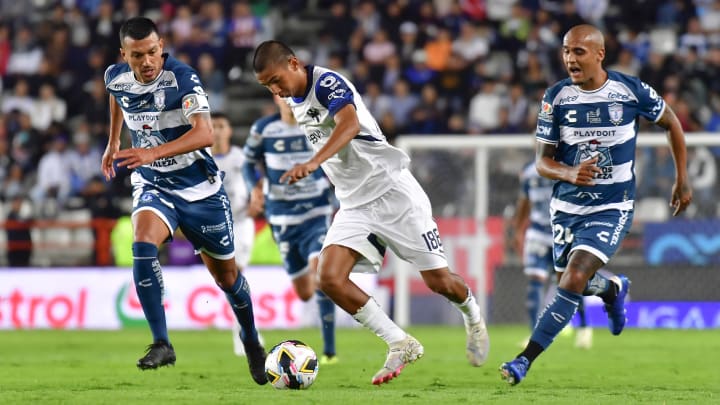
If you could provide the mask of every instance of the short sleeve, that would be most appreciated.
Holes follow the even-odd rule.
[[[186,118],[193,114],[203,112],[210,112],[209,102],[205,91],[197,74],[193,70],[189,70],[180,76],[178,84],[179,90],[182,96],[182,101],[181,105],[183,114]]]
[[[317,81],[315,86],[316,98],[324,107],[328,109],[329,113],[334,116],[340,109],[349,104],[355,105],[353,92],[344,79],[337,74],[332,72],[326,72]]]
[[[536,139],[541,142],[551,144],[557,144],[559,141],[559,130],[555,120],[554,111],[553,100],[549,92],[546,92],[541,103],[537,121],[536,134]]]
[[[642,81],[637,79],[638,84],[636,88],[636,96],[638,100],[638,113],[647,119],[652,122],[657,122],[663,114],[665,107],[665,101],[658,94],[653,87]]]

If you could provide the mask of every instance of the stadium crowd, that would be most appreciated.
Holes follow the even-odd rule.
[[[541,93],[550,84],[567,76],[558,54],[563,34],[573,25],[588,21],[604,30],[606,41],[605,67],[640,77],[661,93],[679,117],[685,131],[720,131],[720,0],[398,0],[182,1],[94,0],[30,1],[0,0],[0,201],[7,203],[21,199],[32,203],[32,217],[51,218],[65,208],[88,208],[94,217],[116,217],[124,213],[116,197],[131,195],[126,171],[108,185],[101,177],[100,160],[108,134],[108,99],[103,80],[104,69],[119,59],[117,30],[124,19],[142,14],[155,20],[162,31],[166,51],[197,68],[214,110],[228,112],[235,101],[225,90],[255,85],[248,65],[255,46],[263,40],[280,36],[300,51],[302,60],[344,72],[355,84],[390,140],[400,134],[486,134],[533,133]],[[646,172],[654,177],[640,185],[643,196],[665,196],[665,173],[674,166],[665,150],[647,149]],[[714,177],[705,183],[714,189],[718,152],[710,148],[711,153],[698,153],[690,159],[692,170]],[[238,126],[258,118],[230,116]],[[702,188],[695,187],[702,202]],[[266,94],[261,102],[271,103]]]

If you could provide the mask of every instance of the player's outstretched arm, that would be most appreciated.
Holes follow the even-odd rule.
[[[126,166],[131,169],[147,164],[159,159],[186,153],[211,146],[214,140],[211,118],[209,112],[198,112],[187,117],[192,127],[186,133],[174,140],[152,148],[131,148],[116,152],[114,158],[119,160],[118,166]]]
[[[110,122],[110,130],[108,143],[101,162],[101,168],[106,180],[109,180],[115,177],[116,173],[113,164],[115,154],[119,151],[120,145],[120,138],[123,122],[123,117],[121,108],[117,103],[114,96],[110,95],[109,98]]]
[[[280,181],[292,184],[313,172],[325,161],[336,154],[350,142],[360,132],[360,126],[354,105],[348,104],[338,110],[334,117],[336,125],[326,144],[307,162],[295,166],[281,176]]]
[[[555,180],[566,181],[579,186],[591,186],[595,184],[593,180],[597,174],[601,174],[602,170],[596,165],[598,158],[596,157],[581,162],[576,166],[568,166],[555,160],[557,148],[555,145],[538,141],[536,144],[536,167],[538,172],[541,176]]]
[[[681,212],[685,210],[692,200],[692,192],[690,184],[687,177],[687,154],[684,136],[684,132],[678,118],[674,113],[670,106],[666,104],[663,114],[655,124],[667,130],[668,140],[673,158],[676,172],[676,178],[672,190],[670,206],[674,208],[673,216],[677,216]]]

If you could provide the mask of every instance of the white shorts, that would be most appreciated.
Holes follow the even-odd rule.
[[[255,227],[254,220],[248,216],[238,221],[235,221],[233,226],[234,234],[235,260],[236,263],[241,269],[245,269],[249,263],[254,242],[255,232]]]
[[[448,265],[439,236],[436,224],[432,216],[431,204],[425,192],[408,170],[404,170],[400,175],[395,186],[380,197],[366,204],[348,209],[340,208],[334,218],[324,241],[323,248],[332,245],[341,245],[359,252],[363,257],[354,268],[353,272],[377,272],[382,264],[386,247],[391,249],[398,257],[414,265],[419,271],[444,268]]]

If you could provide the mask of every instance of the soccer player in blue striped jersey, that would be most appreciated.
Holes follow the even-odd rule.
[[[273,99],[281,112],[260,119],[253,124],[244,148],[245,155],[244,176],[251,193],[251,206],[264,206],[264,212],[280,251],[284,267],[291,279],[295,291],[301,300],[308,301],[315,295],[318,304],[324,348],[320,364],[332,364],[337,362],[335,342],[335,305],[317,286],[318,257],[334,210],[329,182],[321,169],[295,184],[288,184],[280,181],[282,174],[296,164],[304,162],[312,156],[312,150],[287,104],[275,95]],[[256,168],[262,172],[262,178],[256,177]]]
[[[287,45],[279,41],[265,41],[257,47],[252,61],[257,81],[288,104],[313,149],[309,159],[292,167],[278,178],[292,185],[313,174],[321,167],[334,186],[340,206],[327,233],[320,255],[318,269],[321,290],[357,321],[372,331],[389,346],[384,366],[371,379],[372,384],[383,384],[398,376],[405,367],[422,356],[425,350],[420,342],[394,323],[372,298],[349,278],[352,271],[379,271],[386,247],[419,269],[425,284],[433,291],[447,298],[462,314],[466,332],[465,355],[472,366],[480,366],[485,363],[489,350],[489,336],[478,304],[463,278],[450,270],[427,195],[408,168],[410,159],[402,150],[390,145],[353,84],[339,73],[322,67],[302,64]]]
[[[571,319],[583,295],[597,295],[604,301],[611,333],[617,335],[622,332],[626,321],[625,299],[631,282],[623,275],[606,278],[597,272],[618,249],[632,223],[635,192],[634,164],[639,118],[643,117],[668,131],[668,138],[675,165],[676,177],[671,193],[670,203],[676,215],[685,210],[692,200],[692,193],[687,176],[684,134],[679,121],[671,109],[653,88],[635,77],[603,69],[602,64],[605,54],[603,34],[594,26],[583,24],[572,28],[564,35],[562,49],[563,61],[569,76],[546,90],[539,113],[536,136],[536,165],[540,175],[557,181],[550,204],[552,219],[555,270],[563,273],[554,299],[541,314],[527,346],[516,358],[500,365],[501,377],[513,386],[524,379],[532,363],[550,344]]]
[[[222,180],[210,151],[214,138],[207,98],[197,74],[192,68],[163,53],[163,42],[153,21],[142,16],[125,21],[120,29],[121,54],[125,62],[112,65],[105,71],[105,85],[110,94],[110,131],[108,144],[102,159],[102,170],[107,180],[115,176],[114,164],[132,169],[131,181],[133,186],[133,273],[136,290],[153,336],[153,342],[136,365],[143,370],[174,364],[177,357],[169,340],[162,299],[164,286],[162,271],[157,257],[159,245],[172,238],[175,228],[180,228],[199,254],[218,285],[225,293],[235,315],[243,329],[243,338],[252,377],[258,385],[267,383],[264,371],[265,350],[259,342],[253,319],[253,309],[247,280],[238,271],[234,258],[232,214],[228,197],[222,185]],[[120,136],[124,121],[131,135],[132,147],[120,151]]]

